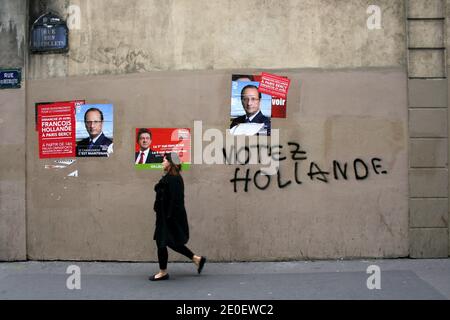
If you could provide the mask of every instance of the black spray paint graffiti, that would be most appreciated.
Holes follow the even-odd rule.
[[[351,170],[347,161],[343,163],[337,160],[333,160],[332,168],[333,172],[332,176],[329,171],[322,170],[318,164],[312,161],[310,163],[307,175],[311,181],[317,180],[327,184],[332,177],[335,180],[349,180],[352,176],[357,180],[364,180],[368,178],[371,170],[377,175],[383,174],[387,174],[387,171],[382,169],[382,159],[378,158],[373,158],[369,161],[365,161],[360,158],[356,158],[351,165]],[[236,163],[242,165],[247,165],[250,161],[250,151],[253,147],[257,149],[258,161],[260,164],[261,154],[261,150],[266,150],[268,156],[275,160],[284,161],[289,158],[282,154],[283,145],[273,146],[264,146],[258,145],[252,146],[247,146],[243,147],[237,151],[233,149],[227,150],[222,148],[225,163],[230,164]],[[234,187],[234,192],[238,192],[238,184],[243,183],[245,192],[249,191],[249,184],[253,181],[254,186],[260,190],[264,190],[268,188],[273,178],[269,175],[264,175],[261,170],[257,170],[252,176],[250,169],[246,169],[244,174],[240,174],[241,168],[235,168],[234,178],[230,180]],[[294,175],[293,180],[283,179],[279,168],[276,172],[277,186],[281,189],[285,188],[294,183],[298,185],[303,183],[300,178],[299,168],[299,164],[307,159],[306,151],[302,150],[300,144],[293,142],[288,142],[290,157],[294,162]],[[242,154],[246,155],[242,162]]]

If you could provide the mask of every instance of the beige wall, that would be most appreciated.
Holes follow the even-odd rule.
[[[34,79],[80,75],[133,73],[160,70],[201,70],[243,68],[306,68],[380,67],[405,65],[405,29],[403,0],[359,0],[355,1],[337,0],[270,0],[266,1],[250,0],[189,0],[185,1],[133,0],[124,2],[119,0],[69,0],[48,0],[45,5],[40,1],[31,1],[33,15],[37,16],[46,7],[66,16],[69,5],[78,5],[81,13],[81,28],[70,30],[70,52],[65,55],[33,55],[30,60],[30,77]],[[366,22],[369,17],[365,10],[374,3],[382,9],[382,30],[368,30]]]
[[[449,21],[450,13],[450,0],[446,0],[445,5],[445,13],[446,21],[445,19],[446,27],[446,34],[445,45],[447,48],[450,43],[450,25]],[[450,59],[449,54],[447,49],[446,65],[447,71],[447,75],[450,74]],[[449,255],[450,257],[450,210],[448,213],[448,227],[449,233],[448,231],[449,239],[449,246],[448,244]],[[447,148],[448,152],[447,159],[450,159],[450,145],[448,145]],[[450,113],[448,113],[448,120],[450,124]],[[450,179],[449,181],[449,191],[450,189]],[[448,109],[448,105],[447,103],[447,107]]]
[[[26,137],[26,113],[25,109],[26,91],[23,86],[21,89],[0,89],[0,212],[0,261],[7,260],[26,260],[26,226],[25,185],[26,167],[25,163]],[[26,0],[2,0],[0,8],[0,68],[21,68],[23,79],[26,75],[24,59],[25,52],[26,6]]]
[[[216,260],[260,260],[349,257],[395,257],[408,255],[407,114],[405,72],[400,69],[345,71],[278,70],[292,79],[287,119],[273,119],[273,128],[280,128],[281,145],[291,141],[299,142],[309,158],[300,164],[301,186],[294,183],[283,189],[277,188],[275,177],[266,191],[257,190],[252,183],[249,192],[233,192],[234,165],[193,165],[191,170],[184,173],[186,184],[186,204],[191,226],[191,248]],[[133,164],[133,128],[138,127],[193,127],[193,120],[202,120],[204,129],[213,127],[223,130],[227,128],[230,98],[230,71],[204,72],[156,72],[137,75],[81,77],[63,79],[35,80],[29,82],[28,116],[27,174],[28,254],[33,259],[155,260],[155,246],[152,239],[154,222],[152,207],[154,199],[153,187],[162,173],[135,171]],[[39,160],[37,138],[33,122],[33,103],[40,101],[54,101],[68,99],[104,100],[114,104],[114,155],[107,159],[79,159],[67,169],[44,169],[45,164],[54,164],[53,160]],[[311,160],[327,171],[332,171],[332,160],[353,162],[357,157],[369,162],[372,157],[379,157],[387,174],[375,175],[371,169],[368,179],[356,181],[351,170],[349,181],[336,181],[331,177],[329,183],[312,180],[306,175]],[[283,180],[293,180],[294,161],[286,160],[281,167]],[[68,173],[77,169],[80,177],[67,177]]]
[[[410,152],[410,225],[410,258],[430,258],[447,257],[449,252],[448,223],[448,122],[447,118],[448,92],[448,83],[446,77],[446,41],[446,12],[446,0],[408,0],[408,17],[417,19],[407,21],[409,27],[408,38],[409,56],[409,64],[408,73],[411,78],[408,83]]]
[[[0,145],[0,230],[0,260],[24,260],[26,257],[26,215],[25,211],[26,205],[25,201],[26,171],[25,155],[26,147],[25,94],[25,89],[9,89],[0,91],[0,136],[2,137]]]

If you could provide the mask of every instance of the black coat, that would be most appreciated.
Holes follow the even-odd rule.
[[[179,175],[175,176],[167,174],[155,185],[154,189],[156,192],[156,197],[154,205],[154,210],[156,213],[156,220],[154,238],[156,241],[158,248],[168,246],[180,246],[186,244],[189,239],[189,229],[186,211],[184,204],[184,185],[182,177]]]

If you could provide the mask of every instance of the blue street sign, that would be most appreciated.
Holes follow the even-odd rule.
[[[0,89],[20,88],[21,86],[21,69],[0,69]]]
[[[68,37],[68,28],[65,21],[53,13],[48,13],[39,17],[32,25],[30,41],[30,50],[34,53],[63,53],[68,51],[68,46],[69,42]]]

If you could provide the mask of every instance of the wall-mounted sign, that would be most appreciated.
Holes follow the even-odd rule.
[[[0,69],[0,89],[19,88],[21,87],[21,69]]]
[[[248,75],[238,74],[233,74],[232,79],[230,125],[230,133],[234,135],[271,135],[271,118],[286,118],[287,100],[287,96],[290,80],[285,76],[280,76],[263,72],[262,75],[246,74]]]
[[[38,123],[39,145],[39,158],[54,158],[75,157],[75,102],[68,102],[66,103],[58,103],[38,105]]]
[[[36,103],[37,115],[37,130],[39,138],[39,158],[97,157],[109,157],[113,152],[113,104],[84,104],[84,100],[74,100],[72,101]]]
[[[113,151],[113,104],[85,104],[76,107],[76,157],[108,157],[112,155]]]
[[[68,28],[65,21],[63,19],[52,13],[42,14],[33,24],[31,31],[31,37],[30,50],[34,53],[62,53],[68,51]]]
[[[268,94],[274,97],[278,98],[287,99],[287,95],[289,86],[290,85],[290,81],[287,77],[279,76],[263,72],[261,78],[260,85],[258,88],[259,92]]]
[[[134,163],[135,163],[135,168],[139,170],[145,169],[154,170],[162,170],[163,166],[162,165],[164,154],[173,152],[177,153],[181,162],[182,170],[189,170],[191,162],[191,136],[189,128],[136,128]]]
[[[57,103],[74,103],[76,109],[85,104],[85,100],[75,100],[71,101],[66,101],[48,102],[41,102],[35,103],[35,129],[37,132],[38,128],[38,109],[40,105],[51,105]]]

